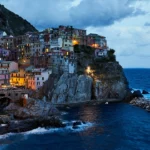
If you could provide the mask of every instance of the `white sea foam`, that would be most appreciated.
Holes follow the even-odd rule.
[[[40,127],[36,129],[30,130],[32,131],[25,132],[26,135],[31,134],[47,134],[57,132],[78,132],[83,131],[93,126],[93,123],[88,122],[84,123],[80,123],[82,124],[77,126],[79,127],[75,129],[71,126],[73,125],[71,124],[76,121],[71,121],[72,123],[69,123],[68,121],[64,122],[69,124],[64,128],[42,128]]]
[[[61,115],[67,115],[69,113],[67,112],[62,112]]]
[[[0,135],[0,139],[5,139],[11,136],[16,135],[15,133],[6,133],[8,134]]]
[[[145,99],[150,100],[150,94],[142,94],[143,95]],[[141,89],[137,89],[133,88],[133,90],[131,92],[133,93],[135,91],[140,90],[141,93],[144,91]],[[150,93],[149,90],[148,92]]]
[[[72,126],[72,124],[77,121],[74,120],[72,121],[63,121],[63,123],[67,124],[67,126],[63,128],[48,128],[40,127],[26,132],[18,133],[10,133],[0,136],[0,139],[6,139],[10,137],[11,136],[20,135],[18,134],[26,136],[27,135],[32,135],[36,134],[37,135],[46,134],[63,132],[80,132],[85,130],[93,126],[93,123],[88,122],[84,123],[80,123],[82,124],[80,126],[79,124],[75,130]]]
[[[0,124],[1,127],[7,126],[7,124]]]
[[[144,98],[148,100],[150,100],[150,94],[143,94]]]

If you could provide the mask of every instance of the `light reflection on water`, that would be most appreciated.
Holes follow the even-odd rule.
[[[62,116],[64,120],[72,121],[73,120],[78,120],[87,121],[93,123],[93,127],[85,128],[82,130],[77,130],[77,132],[73,132],[65,129],[61,131],[44,134],[35,135],[33,134],[21,136],[17,135],[12,136],[11,138],[7,138],[6,140],[10,140],[14,143],[8,145],[8,147],[4,149],[8,150],[19,149],[24,150],[28,149],[30,150],[37,149],[42,150],[40,149],[47,150],[45,149],[60,150],[64,149],[67,150],[125,150],[129,149],[142,150],[150,150],[150,138],[149,134],[150,128],[150,114],[140,108],[121,103],[104,105],[94,106],[88,106],[74,107],[68,110],[63,110],[68,112],[67,114]],[[25,136],[27,138],[21,138]]]

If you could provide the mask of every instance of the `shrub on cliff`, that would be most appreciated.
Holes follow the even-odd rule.
[[[75,46],[74,44],[74,51],[75,53],[79,53],[83,52],[90,55],[91,54],[93,54],[94,50],[92,47],[84,45],[80,45],[76,44]]]
[[[109,61],[114,62],[116,61],[115,50],[114,49],[110,49],[107,53],[108,55]]]

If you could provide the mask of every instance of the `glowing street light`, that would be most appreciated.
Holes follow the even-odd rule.
[[[89,74],[91,71],[90,67],[88,65],[86,72]]]
[[[73,40],[73,45],[79,44],[78,43],[78,41],[77,40]]]

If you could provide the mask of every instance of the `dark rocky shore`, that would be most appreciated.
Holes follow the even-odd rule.
[[[64,125],[60,120],[59,116],[60,112],[54,106],[48,102],[45,102],[40,100],[28,99],[26,103],[27,104],[22,104],[21,100],[15,103],[11,103],[0,111],[4,113],[1,115],[0,116],[0,134],[3,134],[11,132],[22,132],[34,129],[38,127],[64,127]]]
[[[150,112],[150,100],[147,100],[143,98],[134,98],[134,99],[130,101],[130,104],[140,107],[144,109],[149,112]]]
[[[22,102],[20,101],[15,103],[11,103],[6,107],[1,110],[0,119],[0,135],[8,133],[16,133],[25,132],[39,127],[52,128],[62,128],[67,126],[67,124],[63,123],[61,120],[60,116],[61,114],[59,110],[53,105],[49,102],[46,102],[41,100],[33,99],[29,98],[26,103],[27,104],[22,104]],[[80,121],[75,121],[71,123],[72,128],[74,129],[78,129],[79,126],[87,123]]]
[[[0,120],[2,124],[0,126],[0,135],[2,134],[11,133],[9,132],[16,133],[28,131],[39,127],[47,127],[56,128],[54,127],[58,128],[66,126],[63,124],[62,123],[59,118],[55,117],[38,118],[28,119],[20,120],[16,119],[10,120],[5,124],[4,125],[5,121],[5,118],[9,117],[7,116],[0,116]]]

